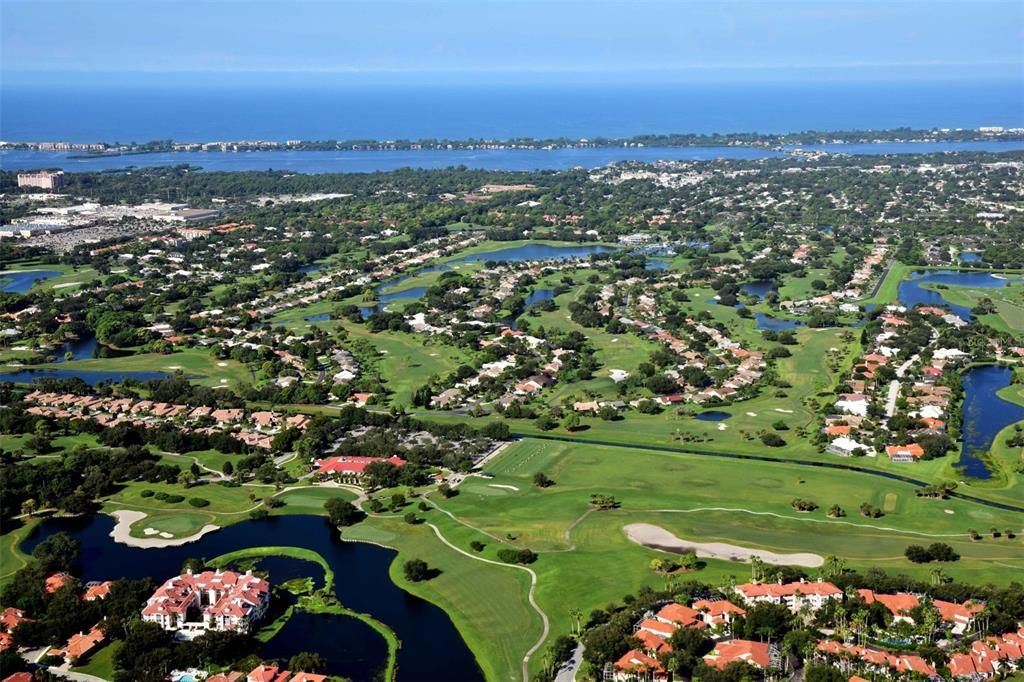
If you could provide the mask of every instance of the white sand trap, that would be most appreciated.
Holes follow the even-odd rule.
[[[165,369],[172,370],[179,370],[183,368],[179,365],[170,365],[165,367]]]
[[[161,537],[154,537],[140,538],[131,536],[130,531],[132,525],[148,517],[145,512],[133,510],[117,510],[110,513],[118,521],[109,535],[117,542],[139,548],[160,548],[183,545],[198,540],[208,533],[219,530],[219,526],[209,524],[204,526],[196,533],[190,536],[175,539],[170,533],[162,533],[151,528],[147,528],[143,532],[148,535],[151,529]]]
[[[820,555],[809,553],[780,554],[769,551],[750,549],[726,543],[700,543],[683,540],[663,528],[652,524],[639,523],[624,525],[624,530],[631,541],[653,549],[675,553],[695,552],[698,557],[734,561],[747,561],[756,556],[766,563],[776,565],[794,565],[810,568],[821,567],[825,561]]]
[[[488,487],[504,489],[507,489],[515,491],[519,491],[518,487],[512,485],[498,484],[489,484]]]
[[[146,536],[150,536],[158,534],[159,532],[158,530],[151,527],[148,527],[143,530],[143,532]]]
[[[774,408],[776,412],[790,414],[791,414],[795,411],[792,410],[780,408]]]
[[[756,417],[757,415],[757,413],[748,411],[747,413],[746,411],[746,415],[752,417]]]
[[[219,367],[226,367],[227,365],[227,363],[222,361],[220,362],[218,362],[217,365]]]
[[[54,289],[58,289],[70,287],[77,286],[81,284],[81,282],[69,282],[67,283],[57,284],[52,287]]]
[[[624,380],[629,377],[629,373],[624,370],[620,369],[609,369],[609,377],[613,382],[618,383]]]
[[[223,384],[224,384],[228,383],[228,379],[220,379],[220,383]]]
[[[726,430],[728,428],[726,424],[724,423],[719,423],[717,426],[717,430],[722,431]]]
[[[944,513],[952,515],[953,514],[955,514],[955,511],[951,509],[944,509]]]

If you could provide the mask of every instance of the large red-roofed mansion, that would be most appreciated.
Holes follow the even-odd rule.
[[[189,637],[211,630],[248,632],[253,624],[264,615],[270,600],[270,586],[267,581],[254,575],[249,571],[242,573],[231,571],[205,571],[196,575],[190,570],[183,574],[169,579],[155,591],[142,611],[143,621],[158,623],[165,630],[178,632],[180,636]]]

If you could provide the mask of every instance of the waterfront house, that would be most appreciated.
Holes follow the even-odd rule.
[[[912,443],[904,445],[892,445],[886,447],[886,452],[892,462],[906,463],[907,462],[913,462],[923,457],[924,453],[923,447],[916,443]]]
[[[270,601],[270,584],[249,571],[242,573],[231,571],[205,571],[196,575],[190,570],[183,574],[169,579],[149,598],[142,612],[142,620],[156,623],[166,630],[175,631],[186,637],[201,634],[208,630],[248,632],[254,622],[262,617]]]

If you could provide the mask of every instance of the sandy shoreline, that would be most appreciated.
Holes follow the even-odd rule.
[[[623,529],[631,541],[653,549],[675,553],[695,552],[697,557],[735,561],[747,561],[756,556],[766,563],[776,565],[793,565],[810,568],[821,567],[825,560],[819,555],[808,553],[781,554],[769,551],[746,548],[732,544],[715,542],[707,543],[693,542],[681,539],[663,528],[652,524],[639,523],[625,525]]]
[[[181,538],[139,538],[130,535],[130,529],[133,524],[147,516],[145,512],[130,510],[117,510],[109,513],[118,521],[109,535],[117,542],[139,548],[163,548],[184,545],[198,540],[208,533],[219,530],[219,526],[210,524],[206,525],[195,534]]]

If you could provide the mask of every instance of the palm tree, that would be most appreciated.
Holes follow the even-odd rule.
[[[750,561],[751,569],[751,579],[756,582],[764,577],[765,565],[759,556],[752,556]]]
[[[932,586],[936,586],[944,584],[946,582],[947,578],[946,574],[939,568],[934,568],[930,573],[930,582]]]
[[[574,633],[578,635],[581,633],[582,623],[582,611],[578,608],[573,607],[570,611],[569,614],[574,623]]]

